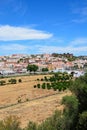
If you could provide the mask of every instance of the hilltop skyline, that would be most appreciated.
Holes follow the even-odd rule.
[[[84,1],[80,0],[51,0],[35,0],[2,0],[4,1],[0,1],[0,55],[7,55],[19,53],[20,54],[32,54],[53,53],[72,53],[77,56],[82,55],[87,55],[87,1],[85,0]]]

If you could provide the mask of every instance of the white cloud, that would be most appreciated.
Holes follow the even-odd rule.
[[[6,25],[4,26],[0,26],[0,39],[1,41],[5,41],[20,40],[33,40],[40,39],[38,40],[43,39],[47,39],[52,37],[53,35],[49,33],[46,32],[33,29],[21,27],[17,27]]]
[[[80,45],[87,44],[87,38],[78,38],[76,39],[72,41],[71,41],[70,45]]]
[[[6,45],[1,45],[0,48],[1,51],[26,51],[27,50],[27,46],[19,44],[4,44]]]

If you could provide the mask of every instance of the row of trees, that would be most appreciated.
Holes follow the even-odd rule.
[[[58,72],[59,73],[54,73],[54,75],[50,77],[44,76],[44,78],[38,79],[36,80],[39,81],[46,81],[44,83],[35,85],[34,84],[34,88],[38,87],[36,88],[49,89],[53,89],[55,92],[57,90],[62,91],[63,89],[63,91],[69,88],[69,87],[72,82],[72,80],[71,80],[73,76],[73,74],[70,74],[70,75],[67,73],[66,72],[62,73]]]
[[[53,58],[54,57],[58,57],[62,58],[63,57],[68,59],[68,61],[74,61],[79,57],[74,56],[73,54],[67,53],[60,54],[56,53],[52,53]]]
[[[15,79],[9,79],[7,84],[5,80],[1,80],[0,83],[1,87],[3,85],[10,84],[8,83],[12,84],[16,84],[17,82],[17,80]],[[18,82],[22,82],[22,80],[20,79],[18,79]]]
[[[69,88],[70,84],[69,80],[68,82],[59,82],[49,83],[45,83],[45,82],[41,84],[34,85],[34,88],[39,88],[46,89],[50,90],[48,89],[53,89],[55,91],[59,90],[57,91],[63,91]]]
[[[43,77],[45,78],[37,79],[37,81],[41,81],[54,82],[61,82],[70,81],[73,77],[73,73],[74,75],[73,71],[71,74],[66,73],[68,72],[61,73],[63,72],[56,72],[58,73],[54,73],[53,76],[49,77],[45,76]]]

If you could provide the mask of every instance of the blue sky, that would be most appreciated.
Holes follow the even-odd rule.
[[[56,52],[57,53],[72,53],[75,55],[87,55],[87,0],[3,0],[1,1],[0,2],[0,55],[8,55],[17,53],[28,54],[52,53]]]

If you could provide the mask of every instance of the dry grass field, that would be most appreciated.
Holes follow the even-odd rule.
[[[32,87],[36,84],[42,82],[40,81],[36,81],[37,77],[38,78],[40,79],[44,77],[44,75],[38,75],[36,76],[28,76],[16,77],[17,80],[21,78],[22,79],[22,83],[13,84],[9,84],[4,86],[0,86],[0,120],[4,119],[7,116],[11,115],[15,115],[19,117],[21,122],[21,126],[24,127],[26,126],[29,121],[33,121],[39,123],[46,119],[47,117],[51,116],[53,112],[57,109],[62,110],[63,108],[63,107],[60,102],[61,102],[62,97],[66,95],[70,95],[71,93],[69,91],[61,92],[56,92],[52,90],[45,90]],[[10,78],[7,78],[2,80],[6,80],[7,83],[9,79]],[[18,99],[19,101],[21,98],[21,103],[18,103]],[[50,76],[49,74],[48,76]]]

